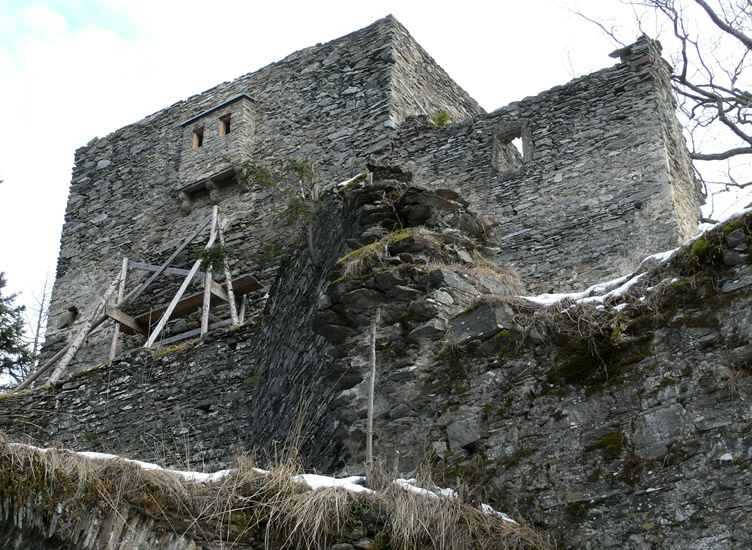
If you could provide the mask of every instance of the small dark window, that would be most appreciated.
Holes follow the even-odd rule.
[[[228,115],[220,120],[220,136],[223,136],[231,132],[231,116]]]
[[[203,129],[199,129],[194,132],[193,139],[193,149],[198,148],[202,146],[203,145],[204,131]]]

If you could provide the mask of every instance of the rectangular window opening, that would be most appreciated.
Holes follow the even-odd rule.
[[[231,131],[231,116],[228,115],[220,120],[220,136],[228,135]]]
[[[196,130],[193,135],[193,149],[198,148],[202,146],[203,144],[204,132],[203,127],[202,129]]]

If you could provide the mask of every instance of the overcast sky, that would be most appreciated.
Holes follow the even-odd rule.
[[[391,13],[456,81],[488,111],[615,63],[607,56],[615,47],[598,28],[567,11],[575,0],[475,1],[380,1],[376,2],[207,0],[0,0],[0,108],[4,127],[0,133],[0,225],[0,271],[5,271],[9,291],[22,291],[21,303],[31,303],[33,292],[39,292],[46,270],[54,278],[59,242],[75,149],[186,97],[265,66],[297,50],[347,34]],[[616,0],[579,0],[579,9],[595,18],[621,23],[623,40],[632,42],[637,36],[631,10]]]

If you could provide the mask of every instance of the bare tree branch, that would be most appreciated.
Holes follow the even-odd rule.
[[[734,27],[730,25],[725,21],[724,22],[704,0],[694,0],[694,2],[702,7],[706,12],[712,21],[721,29],[728,34],[732,35],[745,45],[746,49],[752,49],[752,39],[744,34],[738,27]]]

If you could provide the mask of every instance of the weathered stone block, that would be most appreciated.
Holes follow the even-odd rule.
[[[457,315],[449,321],[449,331],[452,338],[457,342],[462,344],[474,340],[481,340],[491,337],[503,329],[512,326],[514,312],[506,305],[499,303],[484,303]]]
[[[665,456],[668,452],[668,446],[676,442],[687,428],[686,410],[681,405],[676,403],[666,407],[640,415],[635,422],[635,432],[633,438],[633,442],[635,446],[635,452],[641,459],[652,460]]]
[[[451,270],[444,268],[438,268],[430,272],[429,279],[429,285],[433,288],[448,288],[456,290],[472,295],[479,295],[478,291],[475,287],[468,283],[460,276]]]

